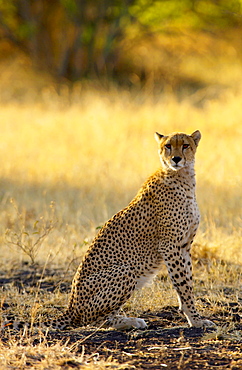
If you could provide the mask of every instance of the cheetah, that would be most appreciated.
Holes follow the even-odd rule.
[[[58,318],[52,321],[52,327],[63,329],[68,326],[75,326],[98,325],[103,322],[108,326],[121,330],[132,328],[146,328],[147,324],[142,318],[128,317],[121,315],[119,311],[121,307],[130,297],[135,290],[142,287],[154,277],[159,271],[163,260],[166,264],[171,280],[178,296],[179,308],[185,315],[190,326],[201,327],[214,325],[211,321],[201,318],[195,307],[192,279],[192,267],[190,255],[190,249],[198,227],[200,218],[195,193],[195,175],[194,166],[196,150],[201,137],[198,130],[189,135],[182,133],[173,133],[166,136],[156,133],[155,138],[158,144],[161,166],[142,186],[134,198],[127,207],[115,214],[102,228],[94,239],[86,253],[74,277],[68,305],[66,311]]]

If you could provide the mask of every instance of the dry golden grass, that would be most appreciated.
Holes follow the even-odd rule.
[[[86,355],[84,346],[82,347],[83,351],[79,354],[74,354],[75,345],[70,345],[67,340],[66,342],[60,341],[55,344],[51,345],[48,344],[43,334],[35,335],[33,338],[25,334],[18,340],[10,340],[10,345],[7,351],[5,345],[0,344],[0,370],[11,369],[50,369],[58,370],[61,369],[65,369],[80,368],[84,370],[88,369],[91,370],[116,369],[122,369],[122,365],[119,365],[117,361],[112,359],[112,356],[105,361],[99,358],[99,353],[94,353],[91,355]],[[37,345],[33,342],[38,338],[41,342],[41,343]]]
[[[241,243],[242,237],[241,226],[242,186],[241,163],[242,114],[241,107],[242,92],[229,89],[216,99],[204,101],[202,108],[195,105],[193,100],[184,98],[181,102],[171,95],[157,97],[111,89],[107,92],[92,88],[84,89],[81,83],[70,90],[65,86],[57,93],[53,86],[43,88],[39,98],[34,101],[28,96],[22,103],[15,100],[10,104],[1,104],[0,179],[0,268],[12,275],[23,261],[29,260],[28,250],[32,260],[43,266],[43,277],[45,266],[60,266],[66,273],[69,281],[83,254],[96,231],[111,215],[128,204],[146,177],[159,166],[156,144],[153,135],[156,130],[164,134],[176,131],[190,133],[198,128],[203,135],[198,149],[196,165],[197,179],[197,195],[202,218],[200,227],[193,250],[194,258],[196,295],[205,295],[215,307],[202,312],[211,315],[216,309],[216,301],[236,300],[240,294],[242,254]],[[58,342],[49,348],[44,339],[34,350],[31,335],[22,347],[21,341],[9,340],[7,356],[4,351],[6,344],[0,349],[2,368],[51,368],[55,369],[79,366],[98,369],[107,368],[123,368],[112,361],[94,363],[91,357],[74,354],[69,345]],[[57,291],[53,294],[45,295],[33,289],[21,294],[12,288],[3,292],[2,299],[13,302],[20,317],[34,316],[36,304],[40,312],[51,311],[50,305],[66,306],[67,295]],[[164,273],[161,281],[156,280],[152,286],[137,293],[126,305],[127,310],[134,313],[159,310],[164,304],[176,304],[175,294]],[[233,287],[234,293],[229,298],[223,291],[224,285]],[[65,280],[66,276],[60,276],[60,280]]]
[[[238,263],[242,263],[241,238],[241,158],[242,116],[240,107],[241,95],[227,93],[220,100],[207,102],[203,109],[194,107],[187,99],[179,103],[172,97],[162,97],[155,103],[150,99],[124,92],[120,95],[116,90],[107,93],[91,90],[79,93],[72,104],[65,103],[65,97],[50,94],[50,104],[11,104],[1,106],[1,138],[0,153],[2,160],[0,171],[1,181],[1,216],[2,253],[7,254],[4,238],[7,229],[17,232],[21,229],[20,223],[25,224],[32,232],[36,232],[36,221],[46,222],[54,218],[59,222],[47,239],[54,254],[61,246],[62,254],[65,246],[68,251],[93,235],[95,228],[130,201],[146,177],[159,166],[156,144],[153,138],[153,132],[159,131],[165,134],[175,131],[183,131],[189,133],[196,129],[202,131],[202,140],[198,149],[196,167],[198,188],[197,192],[202,218],[201,226],[197,239],[202,254],[202,249],[211,251],[223,259]]]

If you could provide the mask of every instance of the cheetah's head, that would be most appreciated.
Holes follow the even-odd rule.
[[[155,138],[159,145],[159,154],[161,162],[163,166],[172,170],[177,171],[185,167],[191,166],[194,162],[194,160],[196,149],[201,138],[201,133],[197,130],[190,135],[187,135],[183,133],[174,133],[167,136],[162,135],[156,132],[155,134]]]

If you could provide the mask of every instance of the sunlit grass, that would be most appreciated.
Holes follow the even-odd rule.
[[[156,144],[153,135],[156,130],[164,134],[176,131],[192,132],[198,128],[202,133],[202,139],[198,149],[196,165],[198,191],[198,199],[202,220],[197,240],[223,259],[232,260],[237,263],[242,262],[241,241],[241,167],[240,165],[242,128],[241,94],[228,93],[218,100],[208,101],[203,109],[195,107],[186,99],[179,103],[173,96],[163,96],[155,103],[149,98],[115,90],[104,93],[90,89],[75,95],[74,103],[66,103],[65,93],[57,97],[52,90],[48,91],[51,104],[43,103],[1,105],[1,132],[0,154],[2,159],[0,170],[1,180],[1,235],[16,224],[17,215],[16,206],[19,213],[24,211],[27,215],[28,223],[33,224],[41,217],[50,218],[50,203],[55,202],[55,217],[58,221],[53,239],[49,235],[48,244],[56,250],[73,248],[74,243],[81,244],[85,238],[91,239],[96,227],[129,202],[147,176],[159,166]],[[13,197],[16,208],[10,201]],[[4,236],[1,242],[5,247]]]

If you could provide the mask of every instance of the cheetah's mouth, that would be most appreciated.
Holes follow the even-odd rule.
[[[178,163],[179,164],[171,164],[171,168],[176,170],[180,169],[184,167],[183,165]]]

